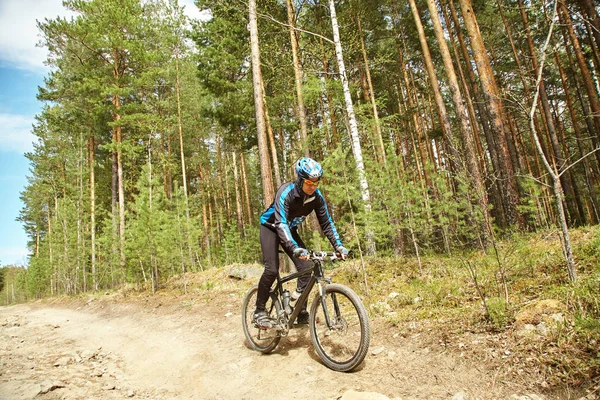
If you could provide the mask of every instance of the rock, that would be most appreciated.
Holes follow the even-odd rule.
[[[381,353],[385,350],[385,348],[384,346],[381,346],[374,348],[371,353],[371,354],[376,356],[377,355]]]
[[[528,394],[520,395],[514,394],[508,399],[513,400],[546,400],[546,397],[544,396],[539,395],[535,394]]]
[[[518,312],[515,318],[515,328],[520,329],[526,324],[538,325],[541,321],[551,320],[556,321],[560,319],[561,317],[555,314],[562,314],[562,312],[565,308],[564,305],[557,300],[548,299],[535,302],[526,306]]]
[[[53,364],[56,367],[65,366],[71,363],[72,362],[72,358],[69,356],[65,356],[63,357],[62,357]]]
[[[97,354],[92,351],[86,349],[79,352],[80,357],[85,361],[87,361],[91,359],[96,357]]]
[[[528,305],[519,311],[516,316],[514,325],[517,335],[524,336],[533,333],[543,336],[547,335],[559,324],[564,323],[565,319],[563,313],[565,306],[557,300],[548,299],[532,303]]]
[[[550,328],[545,322],[541,322],[537,325],[536,326],[536,330],[540,335],[545,336],[550,332]]]
[[[361,392],[350,390],[344,393],[338,400],[390,400],[388,396],[375,392]]]
[[[44,381],[44,382],[40,384],[40,389],[39,394],[46,394],[57,389],[66,387],[65,386],[65,384],[59,381],[53,381],[55,382],[48,381]]]
[[[135,391],[131,390],[130,389],[127,393],[127,397],[129,397],[130,398],[135,396]]]
[[[452,398],[452,400],[468,400],[468,395],[464,392],[461,391],[461,392],[456,393]]]
[[[264,268],[257,265],[249,265],[237,264],[232,266],[228,272],[228,277],[240,280],[244,280],[257,279],[262,275]]]

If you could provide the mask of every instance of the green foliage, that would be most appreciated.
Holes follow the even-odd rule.
[[[41,298],[50,295],[50,287],[49,283],[51,280],[51,266],[48,258],[42,257],[33,257],[30,261],[27,271],[27,294],[33,298]]]
[[[5,286],[0,291],[0,305],[7,305],[26,301],[28,299],[27,286],[27,270],[23,267],[5,266],[0,268],[0,277],[1,275]]]
[[[494,297],[487,299],[486,303],[487,311],[487,317],[491,325],[498,329],[502,329],[506,327],[511,321],[511,317],[508,304],[506,303],[505,299],[498,297]]]

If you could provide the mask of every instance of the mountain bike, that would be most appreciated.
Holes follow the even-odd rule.
[[[266,354],[272,352],[278,345],[282,337],[287,336],[303,306],[307,304],[310,293],[316,284],[318,289],[309,311],[309,329],[316,352],[326,366],[336,371],[345,372],[352,370],[362,363],[367,353],[370,341],[370,332],[369,321],[366,310],[359,296],[347,286],[331,283],[331,279],[324,276],[322,264],[326,261],[333,261],[341,258],[335,253],[309,251],[309,259],[313,261],[314,267],[282,277],[278,274],[275,286],[271,291],[266,307],[273,329],[260,329],[252,323],[258,290],[258,286],[252,287],[245,296],[242,306],[242,323],[245,336],[251,348]],[[310,281],[293,307],[290,303],[290,293],[283,285],[306,274],[311,274]]]

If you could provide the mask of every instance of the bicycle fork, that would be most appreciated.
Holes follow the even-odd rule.
[[[340,316],[341,316],[338,302],[337,301],[336,294],[332,292],[331,295],[331,300],[335,314],[333,322],[332,320],[327,305],[326,286],[331,282],[327,279],[324,284],[321,280],[319,283],[319,292],[321,304],[328,329],[331,330],[338,328],[338,323],[340,320]]]

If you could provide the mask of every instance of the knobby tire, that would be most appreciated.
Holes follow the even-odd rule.
[[[242,324],[245,336],[247,340],[249,347],[263,353],[269,353],[275,349],[282,337],[277,333],[276,329],[271,329],[263,330],[255,327],[252,321],[255,308],[258,290],[258,286],[254,286],[247,293],[244,298],[241,311],[242,317]],[[273,320],[276,319],[276,309],[270,296],[266,305],[266,311]]]
[[[366,310],[358,295],[351,288],[338,284],[328,284],[325,290],[325,303],[330,319],[334,325],[333,329],[328,328],[323,309],[321,296],[316,296],[311,307],[309,323],[312,340],[317,353],[326,366],[336,371],[345,372],[352,370],[361,364],[367,354],[370,340],[370,333],[369,322]],[[333,304],[335,299],[337,307]],[[339,314],[335,310],[339,308]]]

